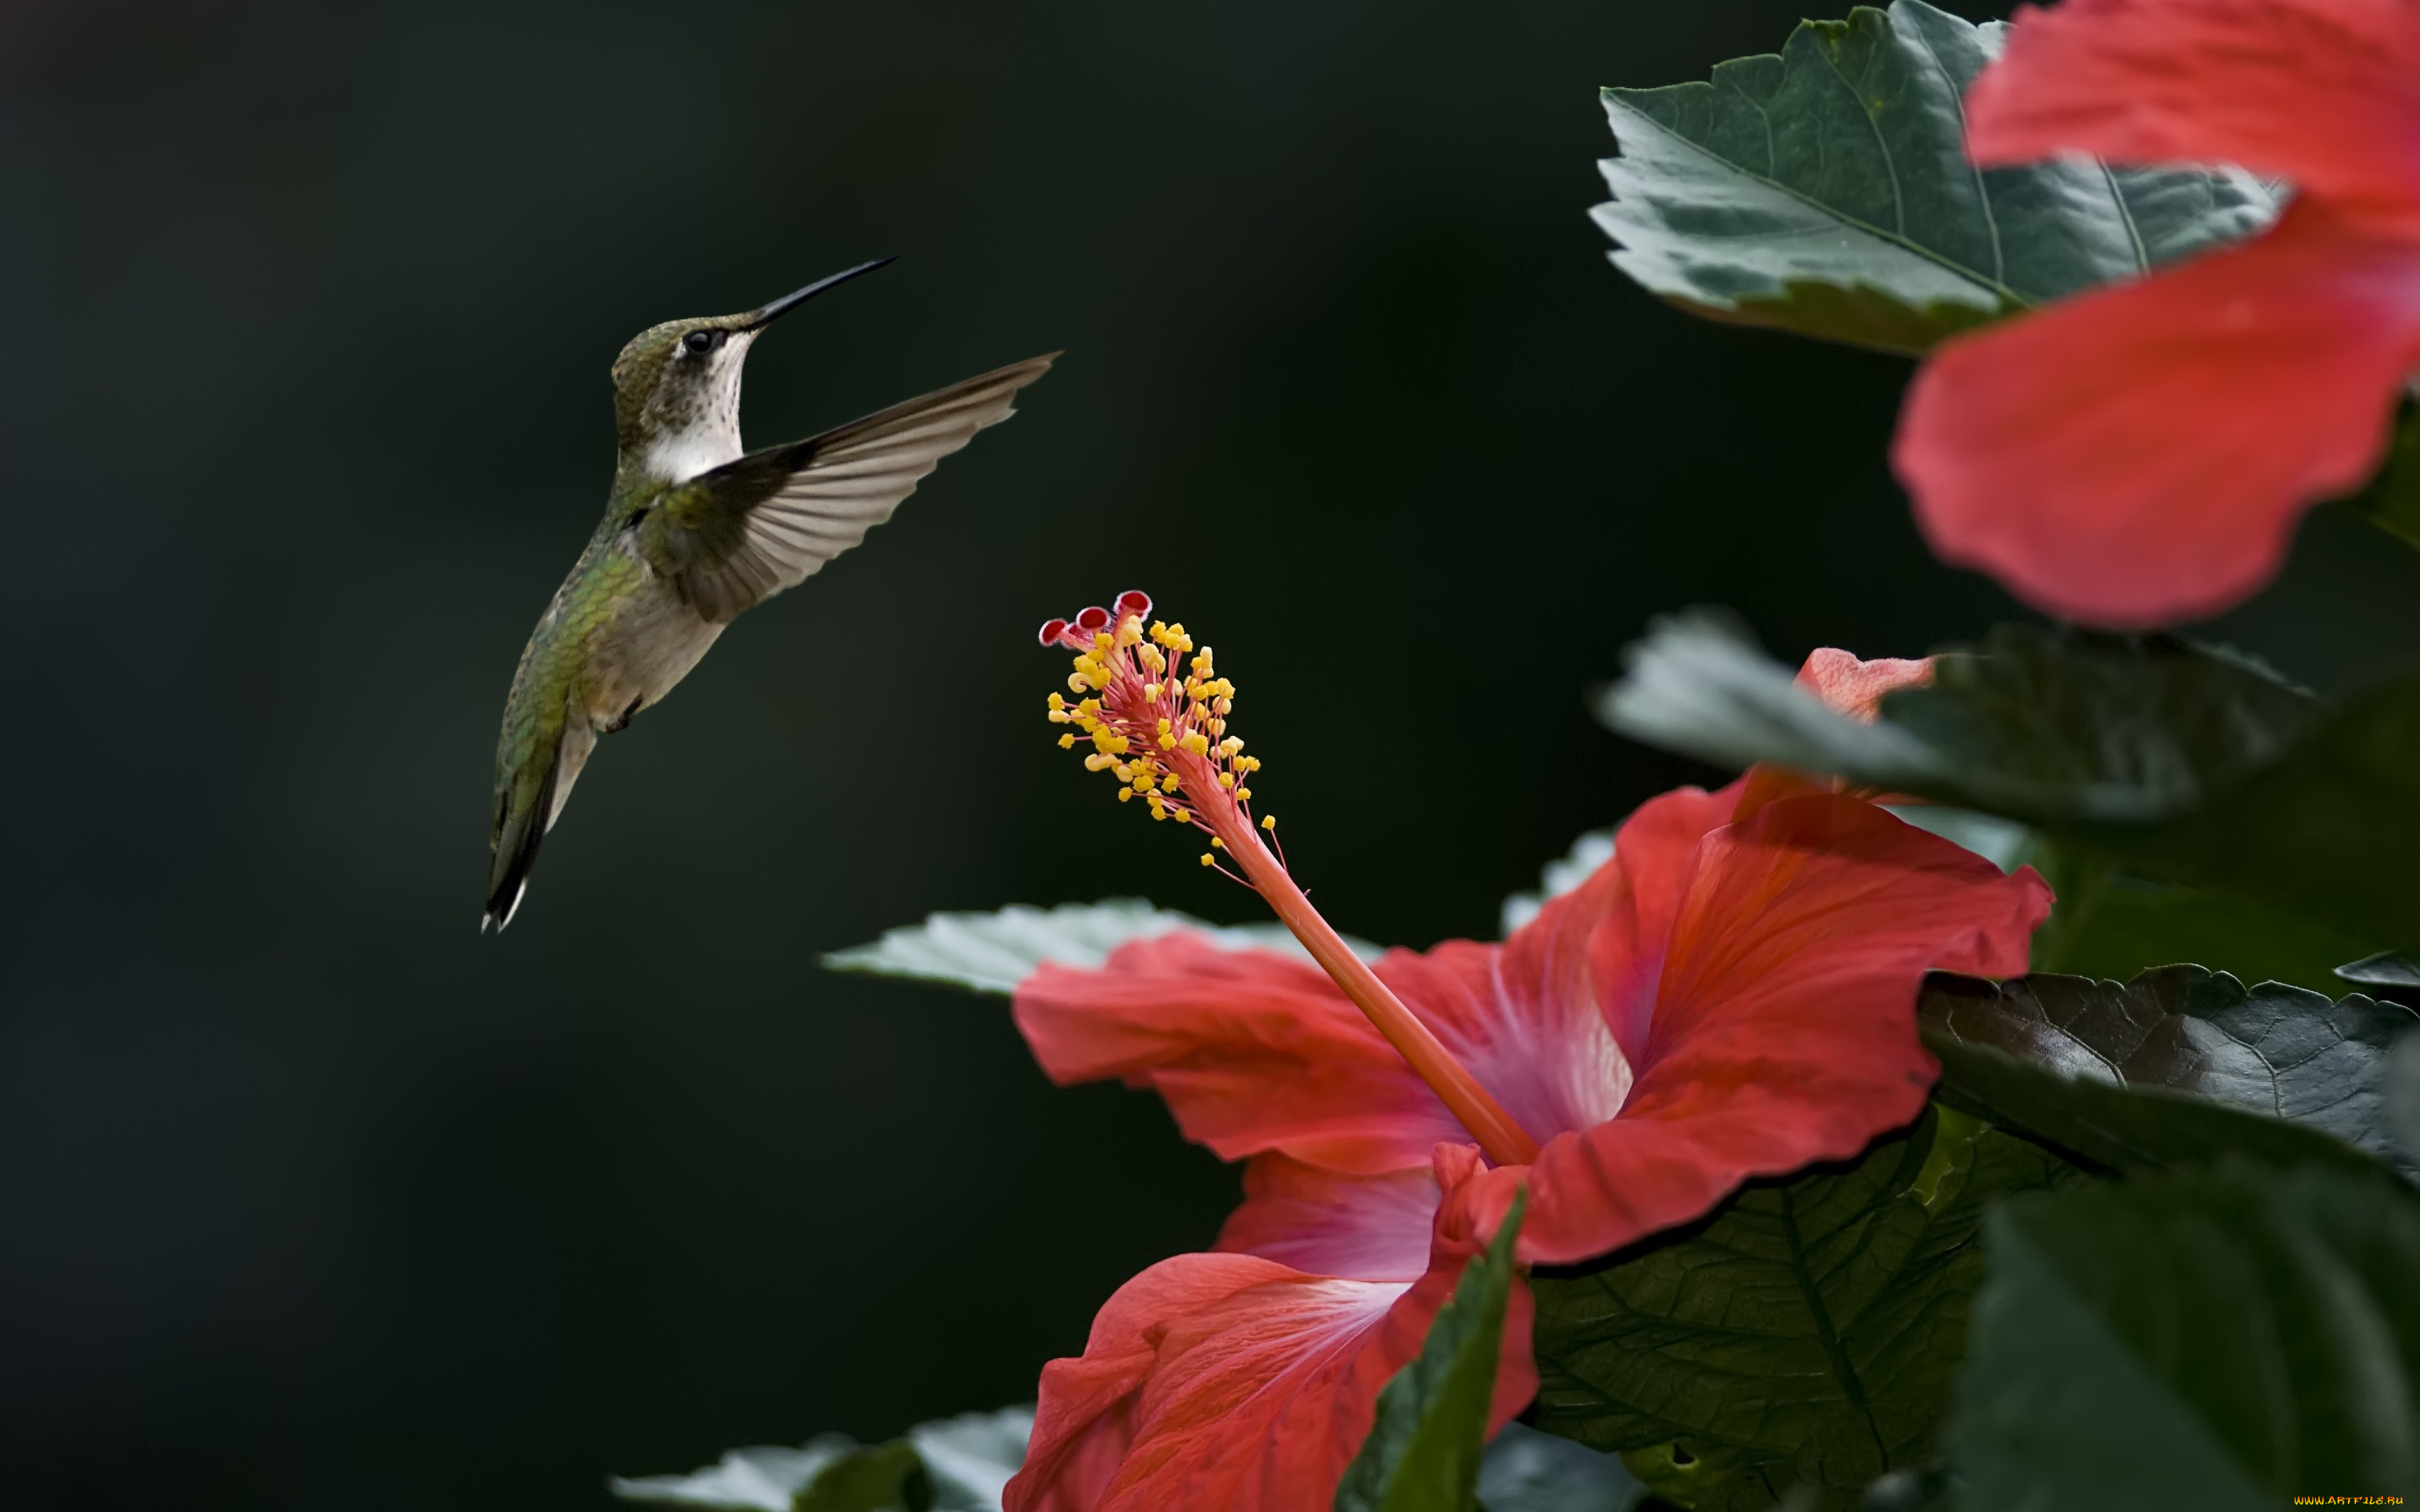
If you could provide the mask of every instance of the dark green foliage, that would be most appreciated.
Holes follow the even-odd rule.
[[[1371,1432],[1342,1477],[1334,1499],[1335,1512],[1467,1512],[1476,1505],[1476,1487],[1488,1440],[1487,1431],[1509,1296],[1516,1279],[1512,1252],[1527,1198],[1519,1196],[1486,1254],[1467,1265],[1451,1297],[1434,1320],[1419,1354],[1395,1374],[1380,1392]]]
[[[1936,1456],[1950,1381],[1962,1359],[1968,1305],[1982,1271],[1977,1228],[1989,1200],[2076,1178],[2046,1150],[1953,1112],[1930,1112],[1909,1134],[1885,1139],[1858,1161],[1786,1180],[1755,1182],[1699,1227],[1644,1244],[1589,1274],[1535,1278],[1540,1427],[1620,1453],[1652,1490],[1702,1512],[1749,1512],[1805,1485],[1823,1507],[1853,1507],[1867,1486],[1890,1469],[1924,1467]]]
[[[2211,1171],[2071,1190],[2007,1206],[1986,1224],[1992,1276],[1975,1308],[1974,1361],[1962,1379],[1952,1441],[1967,1512],[2007,1512],[2043,1507],[2242,1512],[2286,1505],[2293,1495],[2412,1494],[2420,1482],[2420,1205],[2391,1178],[2309,1166],[2284,1172],[2231,1161]]]
[[[1899,0],[1886,11],[1859,8],[1844,22],[1805,22],[1780,53],[1717,65],[1710,82],[1651,89],[1607,89],[1602,95],[1621,155],[1602,164],[1615,198],[1594,213],[1621,247],[1612,260],[1654,294],[1714,317],[1901,352],[1920,352],[1945,336],[2036,302],[2123,277],[2263,226],[2274,211],[2268,190],[2240,172],[2116,169],[2086,159],[1978,172],[1964,158],[1960,94],[2000,45],[2001,26],[1975,25],[1916,0]]]
[[[1879,724],[1864,725],[1827,710],[1783,670],[1709,620],[1667,623],[1634,651],[1630,675],[1600,702],[1607,721],[1634,736],[1723,763],[1771,760],[2025,823],[2079,856],[2144,880],[2235,894],[2289,920],[2325,919],[2302,934],[2398,946],[2420,926],[2420,673],[2406,673],[2325,702],[2239,657],[2170,639],[2093,637],[2004,625],[1976,653],[1939,657],[1933,685],[1889,695]]]
[[[2348,984],[2335,968],[2371,949],[2368,939],[2311,917],[2281,911],[2235,893],[2130,876],[2107,856],[2028,831],[2018,856],[2040,870],[2056,893],[2057,908],[2035,937],[2030,960],[2034,971],[2127,980],[2147,967],[2179,962],[2221,961],[2244,981],[2280,980],[2314,990],[2341,991]],[[1926,810],[1910,810],[1920,823]]]
[[[2389,1044],[2416,1022],[2412,1010],[2355,994],[2339,1001],[2273,981],[2250,990],[2226,974],[2179,964],[2145,973],[2129,983],[2039,974],[2003,984],[1943,974],[1929,980],[1918,1008],[1926,1043],[1944,1062],[1943,1095],[2107,1167],[2140,1168],[2205,1163],[2231,1150],[2277,1161],[2312,1160],[2359,1168],[2368,1164],[2355,1150],[2392,1160],[2385,1103]]]
[[[2420,406],[2406,401],[2399,414],[2385,460],[2368,484],[2345,503],[2350,511],[2411,546],[2420,547]]]

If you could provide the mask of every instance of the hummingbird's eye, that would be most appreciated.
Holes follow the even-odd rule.
[[[690,332],[683,339],[683,344],[689,352],[701,355],[716,345],[719,332],[701,330]]]

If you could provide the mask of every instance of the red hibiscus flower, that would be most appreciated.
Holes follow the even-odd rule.
[[[2291,182],[2297,197],[2276,224],[2249,242],[1948,342],[1918,376],[1902,416],[1894,460],[1942,557],[1992,573],[2025,599],[2066,617],[2126,628],[2214,613],[2257,589],[2277,570],[2302,510],[2357,486],[2380,462],[2397,398],[2420,357],[2420,8],[2401,0],[2070,0],[2055,11],[2021,10],[2003,54],[1966,97],[1968,154],[1981,166],[2013,164],[2074,150],[2129,164],[2227,162]]]
[[[2050,897],[2030,869],[2012,876],[1857,797],[1763,772],[1715,794],[1685,789],[1647,803],[1618,833],[1615,858],[1499,946],[1459,941],[1364,964],[1337,940],[1258,838],[1224,722],[1233,690],[1202,657],[1188,674],[1172,665],[1183,627],[1140,628],[1149,600],[1136,594],[1046,630],[1046,641],[1083,647],[1073,684],[1094,696],[1052,711],[1093,740],[1094,764],[1171,818],[1202,828],[1301,937],[1318,964],[1178,933],[1126,944],[1096,970],[1044,965],[1017,987],[1014,1015],[1046,1071],[1062,1084],[1113,1076],[1160,1093],[1189,1137],[1248,1165],[1245,1198],[1212,1254],[1175,1257],[1131,1281],[1103,1308],[1082,1356],[1047,1366],[1029,1460],[1008,1495],[1010,1512],[1112,1512],[1182,1504],[1322,1509],[1369,1427],[1378,1387],[1417,1351],[1430,1319],[1523,1185],[1531,1196],[1517,1252],[1525,1261],[1578,1261],[1700,1215],[1745,1179],[1849,1155],[1916,1116],[1938,1070],[1915,1035],[1914,998],[1928,968],[2017,974]],[[1845,707],[1923,675],[1921,662],[1883,667],[1837,656],[1808,670],[1809,683]],[[1498,1425],[1534,1390],[1526,1294],[1516,1290],[1495,1406]]]

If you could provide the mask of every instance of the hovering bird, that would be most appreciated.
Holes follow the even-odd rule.
[[[742,362],[768,325],[820,292],[894,260],[886,257],[841,271],[746,314],[665,322],[637,335],[613,362],[618,460],[605,516],[537,625],[519,662],[503,719],[495,776],[491,868],[482,928],[506,926],[520,904],[543,837],[561,812],[599,735],[617,731],[679,683],[737,614],[814,574],[886,518],[942,457],[965,446],[979,429],[1008,418],[1016,391],[1047,373],[1057,353],[1008,365],[806,440],[743,454],[737,419]]]

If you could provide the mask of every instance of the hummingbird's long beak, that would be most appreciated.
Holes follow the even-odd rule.
[[[887,256],[863,263],[824,278],[769,302],[748,316],[740,329],[746,331],[759,330],[813,297],[842,283],[897,260],[895,256]]]

